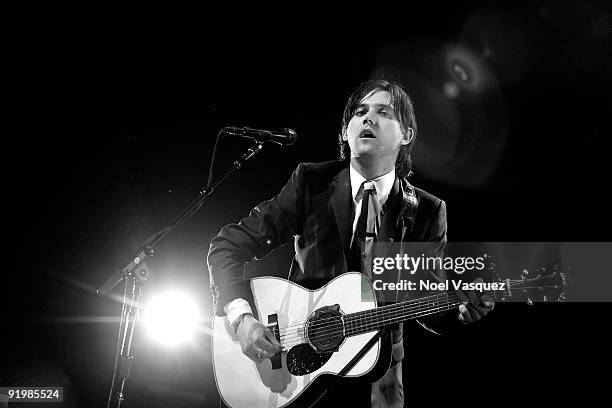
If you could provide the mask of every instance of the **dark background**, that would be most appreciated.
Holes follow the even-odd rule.
[[[79,19],[79,23],[49,20],[43,15],[14,31],[8,41],[3,172],[9,267],[2,274],[1,385],[65,385],[68,406],[105,406],[111,379],[117,325],[104,319],[120,315],[120,303],[95,295],[95,288],[127,260],[147,237],[168,224],[197,194],[206,182],[212,149],[218,131],[224,126],[243,125],[265,129],[290,127],[300,135],[296,145],[287,149],[267,144],[258,158],[225,184],[196,216],[167,236],[149,262],[151,277],[145,288],[145,297],[170,285],[190,292],[206,315],[211,313],[205,256],[210,240],[222,226],[245,216],[254,205],[278,192],[299,162],[334,160],[342,110],[350,91],[367,78],[380,73],[401,80],[414,98],[420,131],[416,143],[414,184],[447,201],[450,241],[609,241],[610,219],[607,202],[610,124],[611,57],[610,8],[605,2],[588,1],[565,4],[539,0],[521,6],[477,3],[395,9],[383,4],[356,10],[356,15],[336,18],[322,12],[292,11],[287,18],[237,18],[231,10],[205,13],[200,19],[129,17],[124,21]],[[607,303],[569,303],[565,304],[499,304],[493,315],[463,331],[440,338],[413,331],[404,366],[407,401],[418,395],[437,399],[443,386],[449,396],[480,404],[480,391],[487,391],[483,404],[501,400],[557,402],[571,395],[590,395],[598,389],[595,368],[609,356],[609,337],[603,334],[610,309]],[[210,362],[210,337],[203,329],[194,345],[168,351],[137,330],[135,345],[136,362],[127,389],[128,406],[212,406],[217,398]],[[220,147],[215,175],[219,175],[250,143],[228,136]],[[286,271],[291,251],[290,245],[264,261],[271,274]],[[595,283],[610,270],[603,262],[597,268],[579,272]]]

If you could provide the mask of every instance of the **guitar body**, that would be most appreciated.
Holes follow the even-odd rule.
[[[330,381],[342,377],[344,381],[374,382],[385,373],[390,363],[390,339],[388,334],[378,338],[373,346],[347,371],[342,371],[378,332],[373,331],[349,337],[342,337],[341,344],[326,341],[326,334],[341,326],[337,324],[342,315],[377,308],[376,297],[371,283],[362,273],[350,272],[338,277],[317,290],[308,290],[299,285],[284,279],[271,277],[254,278],[251,282],[257,315],[263,324],[275,324],[280,341],[286,348],[274,364],[269,358],[257,364],[242,353],[240,344],[226,317],[215,317],[213,325],[214,332],[212,345],[214,373],[218,389],[225,404],[233,408],[246,407],[253,408],[284,407],[296,405],[296,400],[314,402],[321,394]],[[327,308],[339,304],[339,309],[334,316],[325,313]],[[312,345],[318,345],[318,352]],[[324,324],[331,323],[328,328]]]

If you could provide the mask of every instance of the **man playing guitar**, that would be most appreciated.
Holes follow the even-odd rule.
[[[254,317],[252,305],[248,303],[250,287],[243,279],[245,263],[263,257],[275,248],[294,238],[295,254],[289,276],[293,282],[318,281],[324,283],[346,272],[360,270],[359,245],[366,247],[374,241],[436,242],[441,252],[447,240],[446,202],[410,184],[407,180],[411,173],[411,152],[418,131],[411,99],[398,83],[377,79],[363,83],[350,96],[345,107],[339,140],[341,160],[322,163],[301,163],[278,195],[254,208],[249,215],[238,223],[226,226],[211,242],[208,260],[215,310],[218,316],[226,315],[239,340],[242,352],[257,364],[276,355],[284,348],[274,334],[259,320]],[[403,357],[402,323],[392,325],[393,363],[381,379],[372,384],[369,398],[361,396],[360,405],[377,407],[403,407],[401,361]],[[481,318],[493,309],[494,303],[491,297],[459,292],[462,301],[456,314],[459,321],[469,323]],[[329,395],[317,402],[322,405],[348,401],[345,387],[340,386],[330,389]],[[367,223],[367,234],[360,233]]]

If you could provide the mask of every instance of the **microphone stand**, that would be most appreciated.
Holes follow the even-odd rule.
[[[137,252],[138,254],[125,266],[114,273],[96,292],[101,295],[106,295],[124,279],[125,284],[120,322],[112,383],[106,408],[120,408],[125,399],[124,386],[129,376],[134,358],[132,354],[132,343],[135,326],[139,316],[140,299],[142,295],[144,282],[148,279],[149,269],[144,261],[148,257],[153,256],[153,248],[168,232],[184,222],[198,211],[219,185],[237,170],[241,168],[247,161],[260,152],[263,147],[263,141],[256,141],[254,145],[233,162],[233,166],[214,184],[209,184],[199,192],[199,196],[184,210],[177,217],[171,224],[146,240]]]

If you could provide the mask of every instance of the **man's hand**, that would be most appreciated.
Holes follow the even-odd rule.
[[[460,290],[457,293],[462,303],[459,307],[459,312],[458,319],[465,324],[474,322],[482,318],[494,308],[495,303],[492,297],[486,294],[479,296],[476,291],[468,291],[467,294]],[[482,281],[479,277],[475,282],[479,280]]]
[[[281,351],[282,347],[270,330],[257,320],[249,313],[243,317],[241,322],[237,325],[236,332],[240,341],[242,352],[252,360],[256,362],[261,362],[265,358],[270,358]]]

